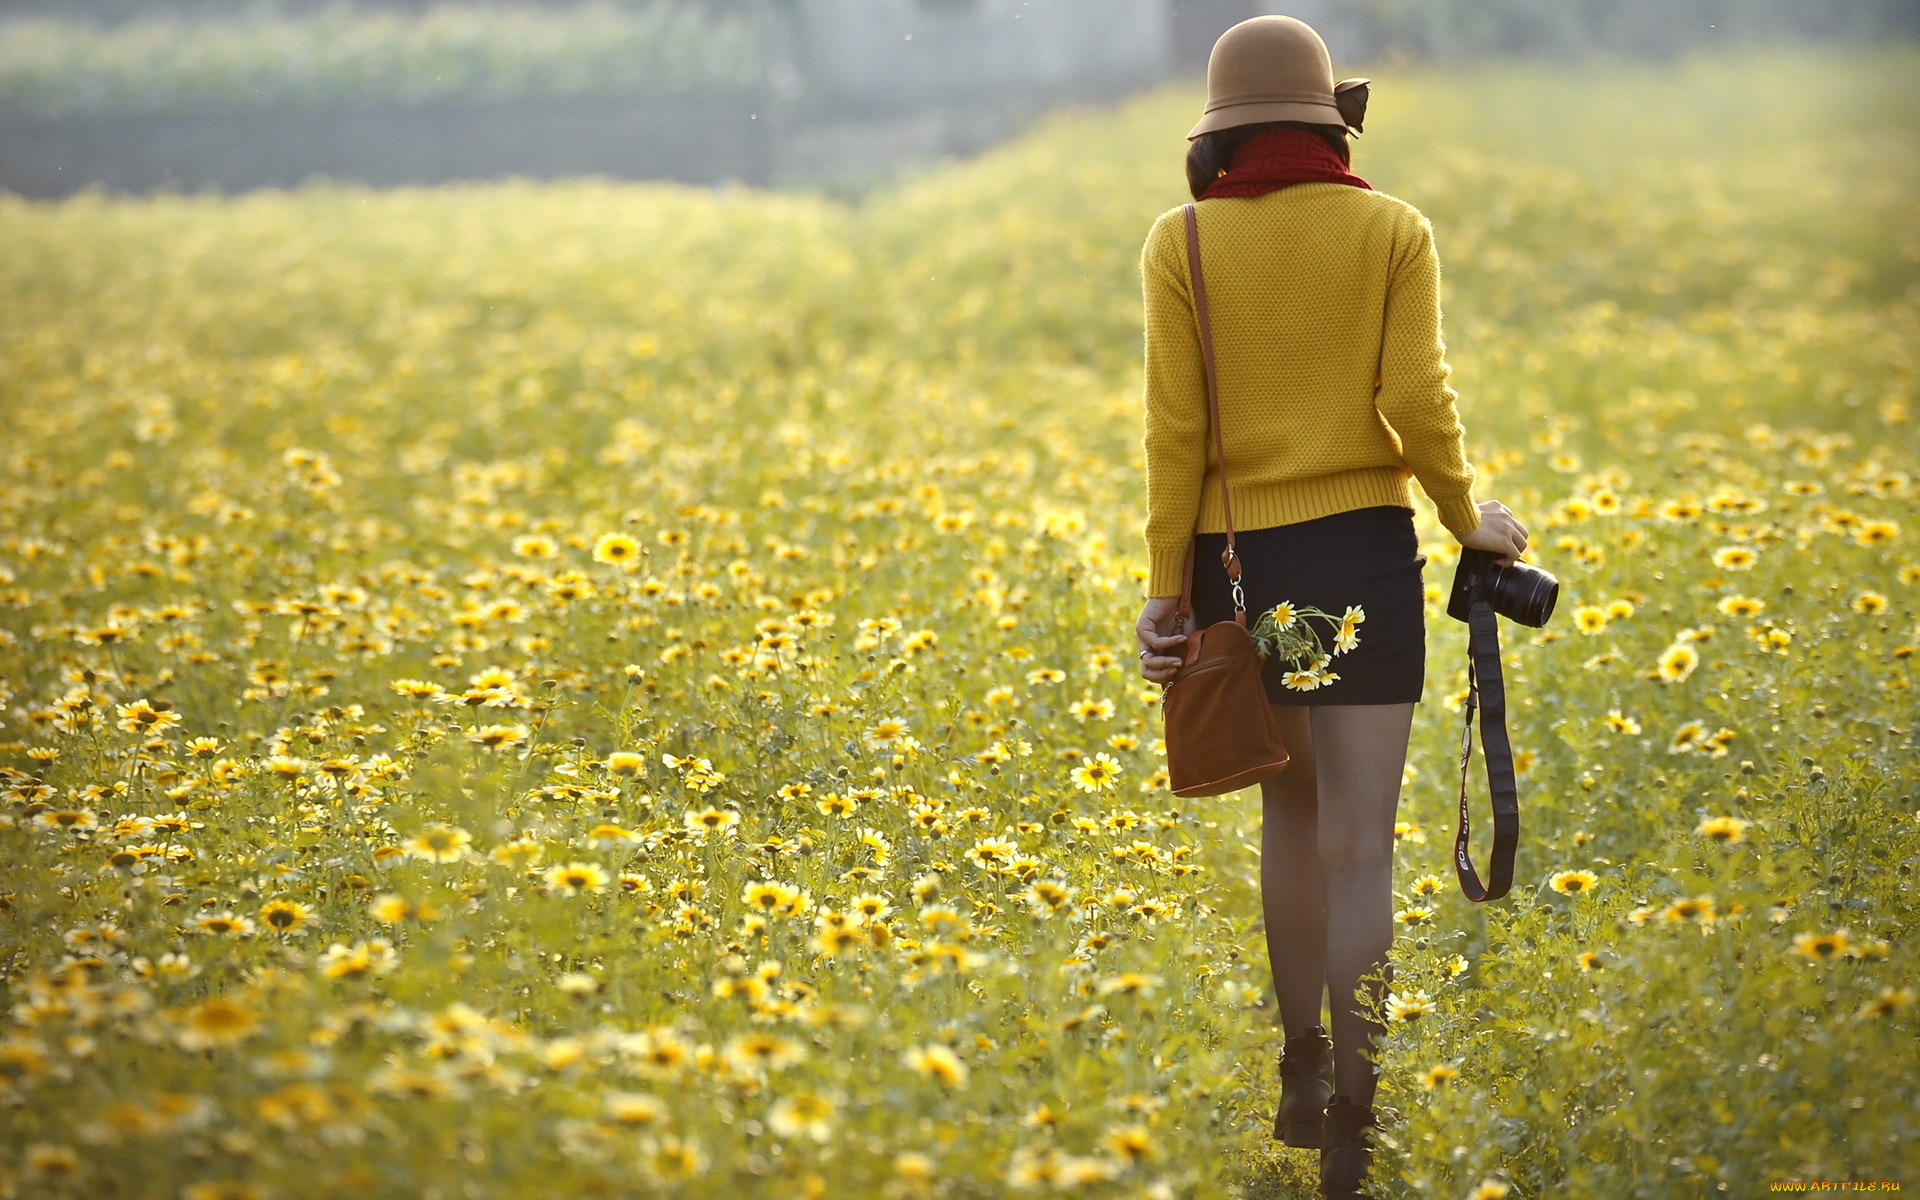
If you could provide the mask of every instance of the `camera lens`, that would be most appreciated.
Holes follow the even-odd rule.
[[[1485,579],[1491,602],[1497,612],[1519,624],[1536,628],[1544,625],[1551,616],[1558,596],[1559,583],[1551,574],[1525,563],[1516,562],[1511,568],[1488,563]]]
[[[1501,567],[1489,552],[1463,548],[1447,610],[1448,616],[1466,623],[1469,619],[1473,591],[1477,586],[1496,613],[1520,624],[1537,628],[1545,625],[1554,610],[1559,590],[1559,583],[1551,574],[1525,563],[1517,562],[1511,567]]]

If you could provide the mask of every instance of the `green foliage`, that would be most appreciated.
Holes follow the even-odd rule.
[[[1857,40],[1920,33],[1913,6],[1905,0],[1343,0],[1338,11],[1365,30],[1371,44],[1438,59],[1507,54],[1565,56],[1604,52],[1668,59],[1689,52],[1778,39]]]
[[[663,0],[644,8],[595,3],[560,9],[442,5],[414,13],[329,9],[304,17],[220,21],[155,15],[107,27],[49,18],[16,21],[0,30],[0,102],[39,115],[140,111],[174,107],[294,104],[408,104],[448,97],[509,98],[586,95],[621,96],[703,87],[740,87],[757,82],[755,39],[742,15],[711,14],[691,5]]]
[[[1277,1038],[1258,914],[1256,797],[1177,803],[1164,792],[1156,688],[1130,673],[1140,580],[1139,245],[1153,218],[1183,199],[1179,156],[1197,95],[1173,89],[1114,110],[1069,115],[973,163],[941,165],[851,208],[819,197],[596,183],[0,204],[0,409],[0,852],[10,1033],[0,1040],[0,1183],[29,1196],[391,1195],[1004,1196],[1050,1176],[1091,1197],[1304,1195],[1313,1158],[1271,1144]],[[1563,588],[1562,615],[1538,634],[1506,628],[1511,719],[1523,790],[1520,878],[1508,901],[1473,907],[1445,879],[1465,632],[1438,611],[1452,543],[1423,510],[1431,656],[1403,803],[1380,1194],[1591,1198],[1758,1193],[1774,1178],[1899,1180],[1915,1166],[1916,597],[1917,124],[1910,97],[1840,126],[1800,98],[1834,78],[1897,99],[1920,63],[1898,52],[1705,59],[1672,71],[1499,69],[1382,78],[1356,168],[1432,216],[1445,272],[1446,331],[1480,494],[1510,503]]]

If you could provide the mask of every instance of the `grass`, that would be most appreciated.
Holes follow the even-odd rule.
[[[592,182],[0,204],[0,395],[10,426],[0,465],[0,854],[12,1030],[0,1042],[0,1173],[18,1194],[167,1198],[680,1193],[689,1196],[1305,1196],[1313,1159],[1270,1143],[1278,1035],[1258,917],[1255,796],[1179,802],[1164,791],[1156,690],[1129,669],[1141,578],[1137,250],[1151,218],[1182,200],[1178,158],[1196,95],[1180,88],[1059,119],[976,161],[939,167],[850,205],[822,197]],[[1476,909],[1446,877],[1464,632],[1439,614],[1452,548],[1423,509],[1432,638],[1402,810],[1382,1195],[1621,1198],[1755,1193],[1776,1179],[1896,1180],[1914,1175],[1914,865],[1920,842],[1913,689],[1917,588],[1913,51],[1697,59],[1669,69],[1501,67],[1383,77],[1356,168],[1432,216],[1445,272],[1446,332],[1480,490],[1515,507],[1566,593],[1547,630],[1505,630],[1524,823],[1514,895]],[[1887,101],[1837,123],[1801,100],[1841,79]]]

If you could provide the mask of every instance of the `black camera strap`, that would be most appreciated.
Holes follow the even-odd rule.
[[[1511,886],[1519,829],[1519,814],[1512,752],[1507,733],[1504,686],[1499,649],[1497,616],[1477,577],[1472,585],[1468,612],[1469,648],[1469,683],[1462,736],[1459,823],[1454,852],[1456,873],[1465,896],[1473,902],[1496,900],[1506,895]],[[1487,885],[1483,887],[1470,856],[1468,781],[1476,709],[1479,715],[1480,737],[1492,803],[1494,827]]]

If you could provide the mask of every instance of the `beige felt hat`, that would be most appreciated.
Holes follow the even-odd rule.
[[[1351,79],[1334,84],[1329,53],[1319,34],[1303,21],[1287,16],[1260,16],[1240,22],[1223,33],[1213,47],[1208,64],[1208,97],[1203,115],[1187,138],[1239,125],[1286,120],[1361,128],[1369,80]]]

